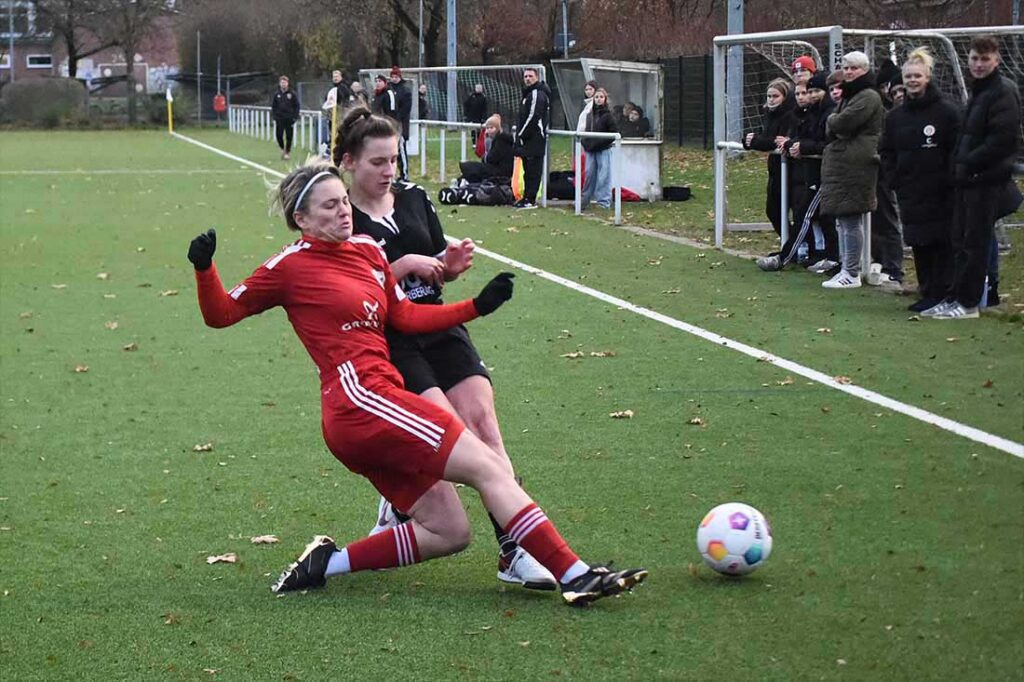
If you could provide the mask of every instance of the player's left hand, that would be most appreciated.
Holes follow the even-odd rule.
[[[472,239],[466,238],[456,244],[449,244],[444,257],[445,279],[450,281],[455,279],[472,266],[473,256],[475,248],[475,244]]]
[[[482,316],[490,314],[512,297],[514,273],[502,272],[490,281],[473,301],[478,313]]]
[[[211,228],[206,232],[199,235],[191,241],[187,256],[189,260],[197,271],[203,271],[209,269],[212,264],[212,258],[216,249],[216,231]]]

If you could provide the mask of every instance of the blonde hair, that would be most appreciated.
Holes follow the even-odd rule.
[[[784,78],[777,78],[768,83],[767,89],[774,89],[780,92],[783,96],[783,98],[787,98],[789,96],[791,87],[790,81]]]
[[[484,125],[486,127],[492,127],[498,130],[499,132],[502,131],[502,119],[498,113],[493,114],[485,120]]]
[[[275,186],[270,189],[270,211],[282,213],[289,229],[299,231],[300,229],[294,218],[294,212],[303,211],[307,208],[311,189],[323,179],[330,177],[340,178],[338,169],[328,162],[317,156],[310,156],[303,164],[293,170]],[[313,180],[318,174],[325,173],[322,179]],[[298,201],[302,198],[301,205]],[[311,185],[306,187],[312,181]]]
[[[930,51],[927,47],[922,46],[914,49],[909,53],[903,67],[913,64],[919,64],[925,69],[926,75],[930,76],[932,72],[934,64],[934,59]]]

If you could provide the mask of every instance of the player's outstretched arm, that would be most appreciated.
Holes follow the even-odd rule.
[[[493,312],[512,297],[514,275],[504,271],[490,281],[476,298],[445,305],[422,305],[416,304],[403,297],[390,300],[388,324],[400,332],[408,334],[437,332],[467,322],[478,317],[487,315]]]
[[[247,316],[246,310],[227,294],[224,289],[212,259],[216,249],[216,231],[212,229],[199,235],[191,241],[187,256],[189,260],[194,266],[199,304],[205,323],[211,327],[220,328],[230,326]]]

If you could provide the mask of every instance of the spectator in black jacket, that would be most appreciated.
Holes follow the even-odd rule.
[[[487,97],[484,94],[484,85],[478,82],[474,87],[474,91],[469,95],[463,103],[464,114],[466,122],[483,124],[487,118],[489,105]]]
[[[610,208],[612,199],[611,172],[613,139],[601,138],[583,138],[581,144],[585,153],[585,180],[581,192],[581,209],[585,209],[593,198],[597,205],[606,209]],[[604,88],[598,88],[595,92],[591,109],[586,119],[585,132],[614,133],[618,131],[610,106],[608,94]]]
[[[624,138],[642,138],[650,135],[650,120],[645,116],[641,107],[634,105],[625,116],[625,119],[620,126],[620,132]]]
[[[767,160],[768,172],[768,181],[766,191],[766,214],[775,232],[781,236],[783,219],[788,222],[789,216],[781,216],[781,158],[778,153],[782,148],[792,123],[795,102],[789,97],[791,87],[789,81],[780,78],[774,80],[768,85],[763,113],[761,132],[749,132],[743,140],[743,147],[771,153]]]
[[[290,89],[288,76],[282,75],[279,79],[279,90],[274,93],[271,103],[272,116],[275,124],[275,131],[277,144],[282,151],[282,159],[289,159],[294,137],[294,123],[299,119],[301,106],[297,94]]]
[[[372,109],[373,113],[383,115],[398,121],[398,107],[396,94],[392,89],[388,87],[388,79],[382,75],[376,75],[374,82],[374,97]]]
[[[524,189],[522,198],[516,202],[515,207],[522,209],[531,209],[536,207],[536,197],[539,190],[543,168],[543,160],[546,152],[549,115],[550,90],[545,82],[540,81],[537,70],[528,66],[523,73],[524,86],[518,117],[518,124],[514,141],[514,155],[523,159],[524,175]]]
[[[431,119],[431,112],[427,97],[428,87],[426,83],[422,83],[419,85],[418,110],[418,118],[427,120]]]
[[[880,145],[881,171],[887,185],[896,192],[906,244],[912,246],[919,287],[920,299],[908,307],[911,311],[922,312],[944,301],[948,295],[952,277],[952,254],[950,240],[954,210],[954,194],[952,184],[952,157],[960,127],[960,111],[931,81],[933,58],[926,48],[919,48],[910,53],[902,69],[902,79],[908,93],[903,105],[892,109],[887,115]]]
[[[838,265],[838,243],[833,219],[819,213],[820,197],[818,193],[821,176],[821,155],[827,142],[825,120],[832,109],[830,101],[825,98],[825,74],[815,74],[809,81],[795,85],[797,109],[793,113],[791,127],[782,146],[789,165],[788,181],[789,203],[792,209],[794,229],[779,254],[759,258],[756,263],[762,270],[771,271],[779,270],[792,262],[810,262],[809,270],[822,275]]]
[[[401,181],[408,181],[408,164],[407,145],[410,133],[410,125],[412,106],[412,95],[402,78],[401,72],[398,66],[393,66],[390,72],[390,89],[395,93],[396,107],[396,117],[401,126],[402,136],[399,142],[399,156],[396,180]]]
[[[479,162],[469,161],[460,162],[460,168],[463,178],[469,183],[478,182],[487,179],[493,179],[507,185],[510,181],[514,161],[512,136],[508,133],[502,131],[502,120],[499,114],[493,114],[484,123],[485,142],[484,147],[484,153]]]
[[[954,253],[954,274],[951,300],[948,304],[929,311],[935,319],[978,318],[978,308],[983,292],[994,227],[1007,186],[1011,178],[1020,136],[1020,103],[1016,85],[1001,76],[999,47],[995,37],[981,36],[972,39],[969,55],[969,67],[973,78],[970,97],[954,156],[955,208],[956,212],[952,237]]]
[[[894,293],[902,293],[904,246],[901,218],[897,211],[897,200],[893,190],[884,174],[880,172],[877,176],[876,194],[877,198],[877,206],[871,215],[871,242],[872,266],[865,279],[868,283]],[[890,59],[883,59],[876,74],[876,88],[886,113],[894,106],[892,98],[892,87],[902,81],[900,70]]]

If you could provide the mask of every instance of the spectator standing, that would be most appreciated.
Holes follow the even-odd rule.
[[[932,81],[933,58],[926,48],[920,48],[911,52],[902,69],[902,78],[907,90],[907,98],[902,106],[893,109],[887,114],[880,147],[882,176],[885,184],[895,190],[907,243],[912,247],[919,286],[920,299],[908,307],[911,311],[922,312],[944,301],[948,295],[952,277],[951,224],[955,210],[952,182],[952,157],[960,127],[960,113],[957,107],[941,93]]]
[[[426,83],[420,83],[418,90],[418,117],[421,119],[432,119],[431,112],[427,97],[428,87]]]
[[[342,72],[335,69],[332,73],[332,85],[327,89],[322,107],[320,138],[320,147],[321,155],[329,158],[333,120],[336,114],[336,110],[346,106],[348,99],[342,92],[342,87],[347,90],[342,81]]]
[[[584,97],[580,114],[578,118],[576,129],[578,131],[583,131],[586,127],[587,118],[593,106],[593,98],[599,86],[595,80],[586,81],[584,88]]]
[[[489,103],[487,98],[484,94],[484,85],[478,82],[474,87],[474,91],[467,97],[463,103],[464,114],[466,122],[483,124],[486,120],[488,116]]]
[[[536,207],[536,198],[540,185],[546,146],[549,117],[550,90],[545,82],[540,81],[536,68],[528,67],[523,72],[524,87],[518,117],[518,125],[514,141],[514,154],[522,159],[524,170],[524,196],[515,204],[516,208],[531,209]]]
[[[581,192],[581,209],[585,209],[593,198],[597,205],[606,209],[610,208],[612,197],[611,179],[612,149],[615,140],[602,138],[583,138],[582,143],[585,155],[585,180]],[[617,127],[610,109],[610,104],[607,91],[603,88],[597,88],[593,97],[593,104],[585,122],[585,132],[617,133]]]
[[[990,250],[993,246],[994,224],[1004,203],[1020,140],[1020,101],[1016,86],[1002,76],[999,66],[1001,59],[998,43],[993,36],[978,36],[971,41],[969,56],[969,66],[973,82],[959,141],[954,153],[955,215],[952,239],[954,254],[954,272],[951,301],[929,311],[935,319],[977,318],[984,288]]]
[[[826,288],[841,289],[861,287],[861,254],[863,246],[863,214],[874,210],[877,206],[878,147],[885,111],[870,72],[868,56],[859,50],[845,54],[842,60],[843,81],[841,99],[836,111],[828,117],[826,124],[829,141],[824,151],[822,163],[822,212],[835,217],[839,236],[841,271],[821,285]]]
[[[817,65],[813,57],[806,55],[795,58],[791,65],[791,73],[794,85],[807,84],[817,71]]]
[[[289,79],[285,74],[279,77],[279,89],[274,93],[271,103],[272,116],[275,124],[275,134],[277,143],[282,152],[282,159],[289,159],[294,137],[294,124],[298,120],[301,107],[297,94],[290,88]]]
[[[397,65],[392,67],[389,78],[390,82],[390,89],[394,92],[396,104],[396,120],[400,122],[402,135],[399,142],[398,181],[407,181],[409,166],[407,148],[410,132],[410,125],[412,105],[412,95],[402,77],[399,67]]]
[[[877,183],[877,207],[871,217],[871,246],[872,262],[871,269],[866,278],[867,283],[895,293],[902,293],[903,267],[903,236],[900,216],[897,210],[897,202],[895,194],[884,174],[879,172]],[[887,113],[893,106],[891,95],[893,85],[902,81],[900,70],[888,59],[883,61],[878,70],[876,86],[884,109]]]
[[[783,220],[789,221],[789,216],[781,216],[781,156],[777,153],[782,147],[792,123],[795,101],[790,98],[790,82],[783,78],[779,78],[772,81],[768,86],[762,114],[762,126],[760,132],[749,132],[743,139],[743,147],[770,153],[767,160],[768,176],[765,210],[775,232],[781,237]]]
[[[370,110],[372,104],[363,87],[361,82],[357,81],[352,82],[350,87],[351,95],[350,101],[352,106],[362,106]]]

